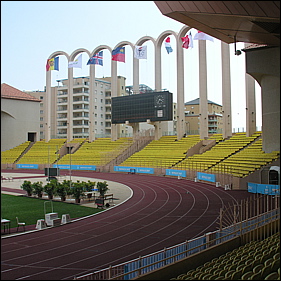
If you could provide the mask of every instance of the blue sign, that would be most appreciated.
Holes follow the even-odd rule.
[[[114,166],[114,171],[119,172],[128,172],[126,173],[132,172],[139,173],[154,174],[154,168],[138,167],[132,167],[118,166]]]
[[[261,184],[252,183],[248,182],[248,192],[258,193],[262,194],[273,195],[280,195],[280,187],[279,185]]]
[[[16,167],[19,168],[34,169],[38,169],[38,164],[16,164]]]
[[[200,180],[208,181],[212,182],[216,182],[216,176],[213,174],[209,174],[205,173],[197,172],[197,178]]]
[[[255,193],[257,193],[257,184],[253,183],[250,183],[249,181],[248,186],[248,192]]]
[[[95,171],[96,170],[96,166],[94,165],[64,165],[58,164],[60,165],[54,164],[53,167],[55,168],[76,170],[91,170]]]
[[[186,171],[184,170],[185,171],[181,170],[167,169],[166,170],[166,175],[169,176],[177,176],[186,177]]]

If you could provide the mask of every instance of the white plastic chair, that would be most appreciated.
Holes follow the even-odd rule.
[[[17,223],[17,231],[18,233],[18,228],[21,226],[23,226],[25,232],[25,224],[27,223],[23,222],[19,222],[18,217],[16,217]]]

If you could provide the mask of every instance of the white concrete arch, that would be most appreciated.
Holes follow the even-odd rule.
[[[162,44],[164,40],[167,36],[172,35],[176,38],[175,39],[177,38],[177,33],[168,29],[160,34],[156,40],[155,45],[155,87],[157,91],[161,91],[162,87],[162,67],[161,54],[161,50]]]
[[[137,41],[135,45],[138,46],[143,46],[141,45],[147,41],[152,41],[155,46],[156,40],[156,39],[150,36],[144,36],[142,37]]]
[[[73,67],[69,68],[68,69],[68,99],[67,118],[67,124],[68,122],[67,131],[67,142],[70,142],[73,138],[73,105],[72,107],[73,99]],[[87,49],[81,48],[74,50],[71,54],[69,58],[69,62],[73,61],[77,55],[83,52],[87,53],[90,57],[90,53]]]
[[[111,60],[111,95],[112,97],[116,97],[117,95],[117,61]],[[117,43],[113,49],[113,50],[119,47],[122,47],[128,45],[132,48],[134,54],[134,44],[128,41],[122,41],[118,43]],[[111,137],[112,141],[113,141],[117,140],[118,136],[117,135],[117,124],[112,124],[111,127]],[[135,84],[136,84],[134,72],[135,69],[138,68],[138,60],[134,58],[133,59],[133,89],[135,89]]]
[[[73,61],[77,55],[83,52],[87,53],[89,56],[89,58],[91,54],[88,50],[83,48],[78,48],[80,49],[75,49],[77,50],[73,51],[69,58],[70,61]]]
[[[112,52],[112,48],[107,45],[100,45],[94,49],[91,53],[90,55],[91,57],[97,53],[105,49],[109,50],[109,52]]]
[[[45,141],[47,142],[50,140],[51,136],[51,72],[53,71],[46,71],[46,96],[47,112],[47,117],[45,129]],[[64,55],[67,58],[68,62],[70,57],[66,52],[62,51],[55,51],[57,52],[53,52],[48,58],[49,59],[55,58],[55,57],[60,55]]]
[[[187,34],[186,33],[192,28],[188,26],[183,26],[179,32],[178,31],[178,36],[180,40],[180,44],[181,42],[182,44],[181,37],[183,37]]]
[[[89,108],[89,141],[91,142],[95,140],[95,136],[94,119],[94,103],[95,83],[95,66],[94,64],[90,64],[90,78],[89,100],[90,101]],[[90,57],[105,49],[107,49],[111,54],[112,52],[112,48],[107,45],[100,45],[94,49],[90,54]]]
[[[53,53],[49,56],[48,60],[49,59],[51,59],[59,55],[64,55],[67,59],[68,60],[69,60],[69,56],[66,52],[62,51],[57,51]]]
[[[177,55],[177,59],[176,57],[177,63],[177,113],[178,111],[177,120],[177,138],[178,140],[182,138],[185,132],[185,124],[184,103],[184,54],[183,50],[181,37],[185,37],[186,33],[192,28],[188,26],[183,26],[177,35],[176,41]]]

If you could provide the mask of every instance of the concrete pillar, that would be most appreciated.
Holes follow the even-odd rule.
[[[263,146],[262,148],[264,152],[269,153],[273,151],[280,151],[280,47],[263,47],[265,48],[245,49],[246,57],[246,72],[255,78],[261,87],[262,105],[262,130]]]
[[[181,33],[177,38],[177,90],[177,140],[180,140],[183,136],[185,132],[185,124],[184,103],[184,57],[182,44],[181,37]]]
[[[133,58],[133,93],[135,94],[139,94],[139,60],[134,57]],[[134,55],[134,52],[133,53]]]
[[[45,142],[48,142],[51,138],[51,69],[50,71],[46,71],[46,96],[47,112],[47,118],[44,129],[45,133]]]
[[[231,85],[230,64],[230,56],[229,45],[221,40],[221,52],[222,74],[222,97],[223,119],[223,137],[224,139],[229,137],[232,136],[232,125],[231,104]]]
[[[111,97],[117,97],[117,61],[115,61],[111,60]],[[112,141],[116,141],[118,139],[117,132],[117,124],[111,124],[111,139]]]
[[[253,77],[246,73],[245,76],[246,96],[246,136],[248,137],[252,135],[256,132],[256,108],[255,89],[255,81]]]
[[[162,79],[161,75],[162,71],[161,66],[161,43],[160,45],[158,41],[157,43],[154,47],[155,47],[155,87],[156,91],[161,91],[162,87]],[[161,138],[162,134],[162,130],[161,121],[157,121],[159,122],[154,122],[155,134],[155,140],[157,140]]]
[[[89,142],[91,142],[95,140],[94,121],[94,102],[95,84],[95,65],[91,64],[90,65],[90,77],[89,82],[90,86],[89,93]]]
[[[125,124],[128,126],[131,126],[133,130],[133,137],[134,141],[138,136],[139,130],[139,123],[129,123],[127,120]]]
[[[262,148],[264,152],[269,153],[273,151],[280,151],[280,77],[268,75],[264,75],[262,79],[261,84],[262,92],[261,90],[262,98],[262,121],[263,143],[263,148]]]
[[[68,99],[67,118],[67,142],[70,142],[73,138],[73,68],[68,68]]]
[[[198,40],[199,52],[199,95],[200,101],[199,108],[200,114],[199,112],[200,130],[200,137],[201,139],[208,138],[208,111],[207,90],[207,73],[206,52],[206,41],[204,40]]]

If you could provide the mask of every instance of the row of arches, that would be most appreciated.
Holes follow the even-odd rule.
[[[184,111],[184,55],[181,38],[192,28],[184,25],[178,33],[171,30],[167,30],[163,32],[155,39],[150,36],[143,36],[134,44],[128,41],[122,41],[115,45],[113,49],[109,46],[105,45],[100,45],[91,52],[85,48],[80,48],[72,52],[70,55],[63,51],[56,51],[49,56],[49,60],[62,54],[66,57],[68,62],[73,61],[81,53],[85,52],[90,57],[106,48],[110,53],[115,49],[119,47],[130,46],[134,55],[134,50],[135,46],[141,46],[147,41],[152,41],[154,48],[154,64],[155,68],[154,72],[155,90],[160,92],[162,87],[161,52],[161,47],[166,37],[171,35],[175,37],[176,43],[176,81],[177,91],[176,95],[177,101],[177,114],[176,118],[177,130],[177,138],[181,139],[184,135],[185,116]],[[207,90],[206,44],[206,41],[199,41],[198,45],[199,51],[199,79],[200,83],[199,87],[200,103],[200,137],[203,139],[208,136]],[[224,120],[224,137],[228,137],[232,133],[231,114],[230,72],[229,45],[221,41],[222,46],[221,50],[222,54],[222,72],[225,76],[223,80],[223,105],[224,115],[228,118]],[[94,113],[93,97],[95,90],[95,65],[90,64],[90,80],[89,99],[90,103],[89,112],[89,141],[95,140],[94,129]],[[72,118],[73,114],[71,105],[73,98],[73,68],[68,68],[68,104],[67,121],[68,125],[67,132],[67,140],[71,141],[73,138]],[[51,89],[51,71],[46,71],[47,122],[45,137],[46,141],[50,140],[51,130],[51,119],[50,115],[51,103],[50,95]],[[117,61],[111,60],[111,97],[117,96]],[[139,60],[133,56],[133,93],[139,93]],[[154,122],[153,124],[155,131],[155,139],[159,139],[162,135],[162,130],[163,122]],[[113,141],[117,139],[117,124],[111,124],[111,137]],[[138,131],[138,124],[131,124],[133,131]]]

